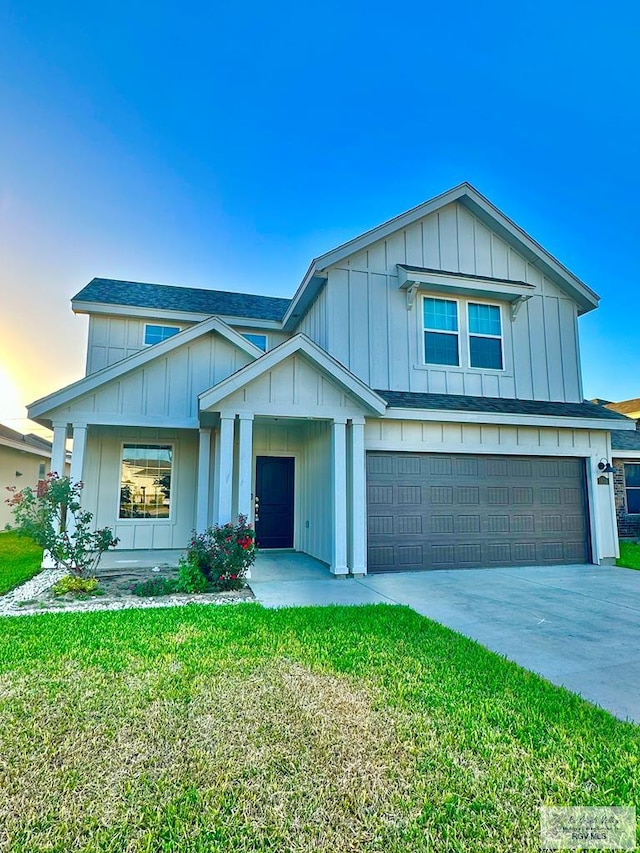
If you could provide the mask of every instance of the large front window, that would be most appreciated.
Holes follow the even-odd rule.
[[[624,468],[626,497],[627,507],[627,512],[631,514],[640,514],[640,464],[625,463]]]
[[[430,364],[459,366],[458,321],[458,306],[456,301],[426,297],[423,301],[424,331],[424,347],[425,363]]]
[[[172,463],[173,449],[171,445],[141,444],[123,444],[122,455],[119,513],[119,519],[168,519],[170,515]]]

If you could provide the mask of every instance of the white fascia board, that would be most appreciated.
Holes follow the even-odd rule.
[[[292,355],[301,352],[329,378],[342,386],[349,394],[357,399],[367,408],[380,416],[386,409],[386,402],[377,394],[324,350],[304,335],[298,334],[264,354],[256,361],[242,368],[210,389],[199,394],[199,407],[201,411],[207,410]]]
[[[471,212],[491,227],[497,226],[503,237],[523,253],[529,262],[545,271],[548,270],[555,281],[562,280],[572,291],[584,313],[597,307],[599,302],[599,296],[529,235],[473,187],[467,184],[466,189],[460,200]]]
[[[620,427],[620,422],[593,418],[576,418],[561,416],[474,412],[449,410],[435,410],[394,408],[387,411],[383,418],[393,420],[414,420],[432,422],[465,423],[506,425],[597,430],[608,431],[629,427]]]
[[[20,452],[35,455],[44,458],[51,458],[51,450],[41,449],[35,447],[35,446],[3,437],[0,436],[0,445]]]
[[[159,343],[141,350],[54,393],[31,403],[27,407],[29,418],[36,420],[44,414],[69,403],[73,400],[158,358],[163,357],[179,347],[196,339],[202,335],[215,331],[250,356],[257,359],[263,352],[217,317],[211,317],[206,320],[183,331]]]
[[[282,328],[289,331],[293,329],[302,318],[322,287],[326,283],[328,276],[326,273],[318,273],[315,260],[310,266],[295,294],[283,318],[282,324]]]
[[[198,429],[199,423],[197,418],[172,418],[161,416],[156,417],[149,415],[138,415],[133,418],[129,416],[116,413],[97,413],[88,411],[74,413],[72,420],[76,425],[93,426],[108,426],[142,428],[143,427],[169,429]],[[70,420],[68,416],[58,411],[51,419]]]
[[[612,459],[616,459],[623,460],[627,459],[640,460],[640,449],[632,450],[620,450],[611,448],[611,455]]]
[[[582,314],[598,306],[599,296],[524,231],[467,182],[463,183],[435,197],[339,246],[315,259],[303,279],[285,316],[285,322],[289,320],[295,306],[302,301],[303,294],[314,278],[346,258],[363,250],[374,243],[453,202],[460,202],[489,227],[494,229],[525,256],[529,262],[538,267],[556,281],[561,281],[573,295]]]
[[[460,198],[471,186],[467,184],[463,183],[389,220],[353,239],[318,257],[315,261],[316,270],[325,270],[351,255],[360,252],[371,244],[384,238]]]
[[[462,274],[451,275],[428,271],[420,271],[398,264],[397,268],[400,289],[408,289],[415,285],[436,291],[452,291],[480,296],[499,296],[502,300],[511,301],[530,296],[535,292],[535,286],[522,282],[510,282],[476,276],[469,277]]]
[[[71,309],[77,314],[87,314],[130,317],[144,320],[154,319],[178,323],[184,322],[199,323],[214,316],[231,326],[241,326],[272,330],[281,330],[282,322],[273,320],[265,320],[235,316],[197,312],[183,312],[183,311],[114,304],[74,301]]]

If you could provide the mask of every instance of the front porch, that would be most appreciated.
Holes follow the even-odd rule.
[[[137,581],[142,581],[157,575],[174,575],[180,559],[185,553],[184,549],[121,550],[117,548],[102,555],[97,574],[98,578],[110,578],[120,577]],[[254,584],[329,580],[333,577],[326,564],[306,554],[287,550],[268,550],[258,552],[255,563],[251,570],[250,587]]]

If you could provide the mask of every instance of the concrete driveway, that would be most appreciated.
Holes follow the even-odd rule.
[[[604,566],[552,566],[503,569],[486,569],[374,575],[359,580],[331,578],[323,565],[301,554],[263,555],[265,561],[256,565],[251,586],[258,600],[267,607],[338,604],[394,603],[408,605],[419,613],[477,641],[488,648],[603,707],[620,718],[640,723],[640,571]]]

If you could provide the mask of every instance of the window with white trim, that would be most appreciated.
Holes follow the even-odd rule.
[[[266,352],[267,346],[267,338],[266,334],[243,333],[243,337],[251,343],[260,349]]]
[[[624,463],[625,484],[627,511],[630,514],[640,514],[640,464]]]
[[[469,367],[501,370],[503,369],[503,357],[501,311],[498,305],[485,304],[469,302],[467,307],[468,311],[469,357]]]
[[[144,344],[145,346],[159,343],[173,336],[181,331],[180,327],[176,326],[149,324],[145,324],[144,329]]]
[[[425,364],[459,366],[459,358],[458,303],[453,300],[423,297],[424,358]]]
[[[119,519],[166,519],[170,518],[173,451],[172,445],[134,443],[127,443],[122,446]]]

